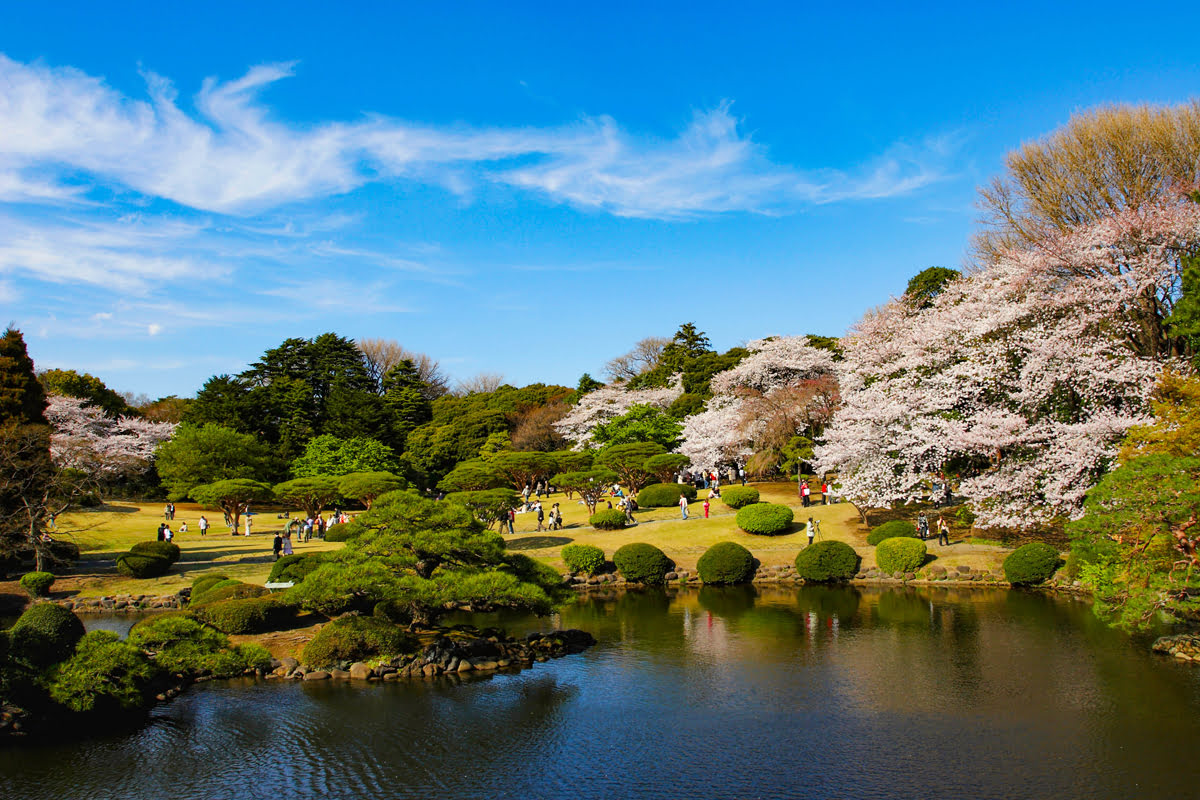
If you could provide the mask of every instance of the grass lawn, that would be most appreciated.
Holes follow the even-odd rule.
[[[246,582],[264,583],[274,561],[271,551],[272,537],[285,523],[276,518],[276,509],[256,512],[253,536],[230,536],[220,513],[203,509],[195,504],[179,503],[172,526],[183,555],[167,576],[137,581],[117,574],[114,559],[136,542],[154,540],[158,524],[163,521],[162,504],[115,503],[96,509],[61,516],[57,535],[77,541],[84,553],[75,575],[60,577],[53,590],[86,596],[121,594],[167,595],[189,585],[199,575],[213,570]],[[689,504],[690,520],[680,520],[679,508],[645,509],[636,514],[639,525],[620,531],[596,531],[589,526],[587,508],[559,493],[542,504],[560,503],[564,519],[563,530],[538,532],[533,513],[517,514],[514,536],[504,536],[510,548],[545,561],[558,569],[564,566],[559,554],[563,546],[576,541],[601,547],[609,557],[623,544],[638,541],[657,545],[683,569],[694,570],[698,558],[716,541],[733,541],[744,545],[765,565],[789,564],[807,541],[802,528],[809,515],[820,521],[823,537],[848,542],[862,555],[864,567],[874,566],[874,548],[865,544],[867,530],[850,504],[802,507],[794,483],[755,483],[764,501],[788,504],[796,510],[796,521],[790,534],[772,537],[748,535],[735,526],[735,512],[719,501],[712,501],[710,519],[703,519],[702,499]],[[991,543],[970,543],[958,533],[947,548],[928,541],[930,554],[943,566],[967,565],[996,571],[1009,550]],[[308,543],[293,543],[297,553],[333,550],[343,545],[314,539]],[[196,523],[203,512],[214,526],[206,537],[199,536]],[[186,520],[191,531],[181,535],[177,528]]]

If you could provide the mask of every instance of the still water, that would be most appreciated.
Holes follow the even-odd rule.
[[[738,588],[629,593],[583,599],[553,619],[475,617],[478,624],[503,624],[512,632],[573,626],[591,631],[600,643],[587,652],[512,673],[455,685],[447,681],[353,685],[240,681],[204,684],[156,710],[144,729],[110,738],[0,750],[0,798],[100,798],[434,798],[679,797],[750,798],[1188,798],[1200,796],[1200,670],[1149,654],[1145,640],[1133,640],[1096,622],[1084,601],[1013,591]]]

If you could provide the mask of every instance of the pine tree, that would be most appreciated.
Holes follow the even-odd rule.
[[[41,535],[47,514],[46,502],[54,472],[50,454],[50,429],[45,416],[46,400],[43,388],[37,379],[22,334],[10,327],[0,339],[0,555],[8,556],[30,544],[36,549],[39,571],[44,567],[44,556]]]

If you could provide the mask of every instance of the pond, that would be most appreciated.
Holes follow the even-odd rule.
[[[1012,797],[1106,798],[1195,796],[1200,773],[1200,669],[1151,655],[1146,642],[1108,629],[1094,618],[1086,601],[1006,590],[804,588],[792,589],[713,589],[634,592],[584,598],[553,619],[475,617],[479,625],[499,622],[515,632],[553,627],[583,627],[600,640],[592,650],[519,672],[455,685],[446,679],[392,684],[280,683],[248,680],[204,684],[155,710],[149,723],[136,733],[0,751],[0,796],[7,798],[213,798],[590,797],[845,798]]]

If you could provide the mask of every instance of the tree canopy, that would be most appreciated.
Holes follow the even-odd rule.
[[[369,510],[376,498],[389,492],[409,488],[407,481],[397,475],[384,471],[358,472],[345,475],[338,481],[338,491],[342,497],[362,502]]]
[[[667,449],[656,442],[635,442],[630,443],[614,445],[603,450],[596,456],[595,463],[597,467],[609,469],[616,473],[620,483],[631,492],[635,492],[647,483],[651,475],[644,465],[650,457],[664,453]]]
[[[186,424],[181,425],[170,440],[162,444],[157,451],[155,462],[159,475],[171,498],[178,500],[191,496],[194,487],[232,478],[267,479],[278,470],[267,447],[252,435],[239,433],[228,428],[210,423],[198,426]]]

